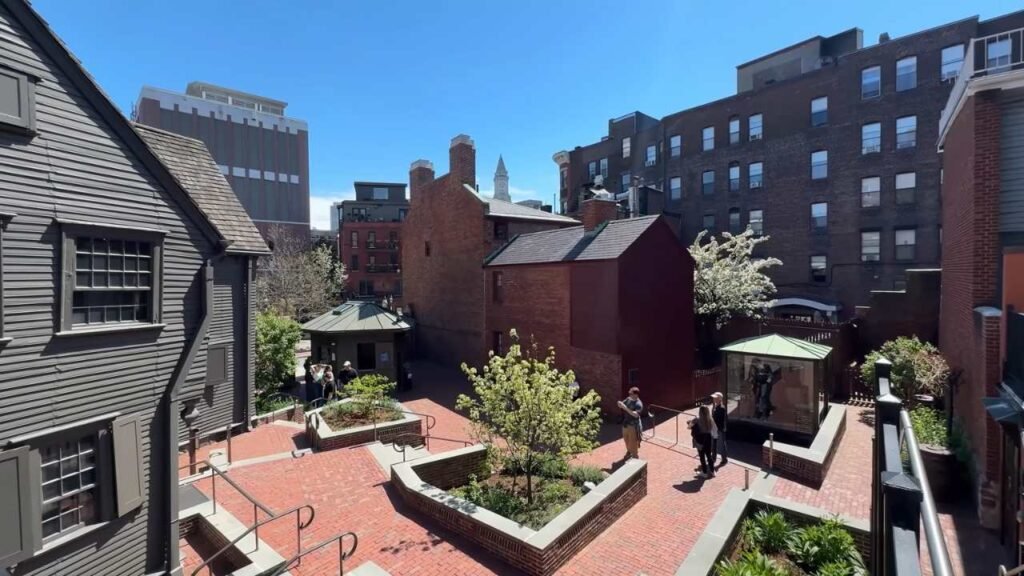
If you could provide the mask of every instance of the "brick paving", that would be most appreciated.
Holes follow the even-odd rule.
[[[307,447],[306,438],[302,429],[286,423],[272,423],[258,426],[249,432],[233,436],[232,441],[232,457],[234,461],[243,460],[287,452]],[[200,446],[197,452],[197,461],[201,461],[207,458],[212,450],[226,449],[227,445],[226,440]],[[179,456],[179,466],[187,466],[189,462],[187,451],[180,451]],[[179,471],[179,476],[183,478],[189,475],[189,469],[185,468]]]

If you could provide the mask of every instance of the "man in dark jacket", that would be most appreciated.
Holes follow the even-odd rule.
[[[712,397],[713,404],[712,411],[712,417],[718,430],[718,435],[717,440],[712,442],[711,460],[713,464],[718,455],[722,456],[721,465],[727,464],[727,454],[726,435],[728,416],[726,407],[724,406],[722,393],[718,392],[713,392]]]

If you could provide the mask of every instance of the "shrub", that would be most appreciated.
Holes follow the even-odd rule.
[[[569,472],[569,468],[565,459],[555,454],[538,454],[533,461],[531,465],[533,474],[542,478],[560,479],[568,477]],[[502,461],[502,471],[506,474],[517,476],[526,474],[527,471],[523,463],[520,459],[510,456],[506,456]]]
[[[723,560],[716,567],[717,576],[788,576],[788,572],[769,557],[759,551],[746,551],[737,561]]]
[[[569,477],[573,484],[577,486],[582,486],[587,482],[591,482],[596,485],[601,483],[606,477],[605,472],[599,467],[591,465],[581,465],[579,466],[574,466],[569,469]]]
[[[301,326],[290,318],[270,312],[263,312],[256,315],[255,372],[255,380],[258,395],[269,395],[276,391],[284,381],[294,381],[296,366],[295,348],[301,337]]]
[[[500,488],[480,483],[474,474],[467,485],[455,488],[449,491],[452,495],[462,498],[476,505],[507,518],[513,518],[519,515],[523,509],[523,501],[511,493]]]
[[[373,406],[391,406],[392,402],[389,396],[396,386],[395,382],[380,374],[365,374],[354,379],[344,386],[344,391],[352,400],[352,404],[356,405],[363,414],[368,414]]]
[[[915,337],[900,337],[883,344],[880,349],[869,353],[861,367],[861,376],[866,384],[873,387],[876,379],[874,363],[883,356],[892,363],[890,377],[893,393],[905,400],[913,401],[913,396],[920,393],[942,396],[948,383],[950,369],[944,358],[932,344],[920,341]]]
[[[773,512],[760,510],[753,517],[745,520],[743,524],[743,534],[748,548],[757,549],[769,554],[773,554],[786,550],[789,546],[793,532],[792,527],[783,514],[777,511]]]
[[[861,573],[856,568],[851,566],[846,562],[830,562],[820,567],[814,576],[856,576]]]
[[[950,444],[944,415],[941,411],[922,406],[912,409],[909,414],[913,430],[918,441],[921,445],[925,445],[946,448]]]
[[[795,562],[806,570],[815,573],[826,564],[839,563],[849,566],[852,573],[863,568],[863,563],[852,537],[839,520],[834,518],[824,520],[820,523],[798,530],[790,546],[789,555]]]

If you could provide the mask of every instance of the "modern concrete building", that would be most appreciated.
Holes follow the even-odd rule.
[[[975,495],[981,523],[998,530],[1010,556],[1019,564],[1021,559],[1021,439],[1024,428],[1024,253],[1024,23],[1024,13],[1017,13],[994,25],[982,23],[967,46],[965,59],[940,117],[938,145],[944,157],[944,178],[942,186],[942,221],[944,236],[939,334],[939,347],[959,376],[953,398],[953,415],[968,436],[976,464]]]
[[[771,273],[779,292],[774,313],[778,316],[806,319],[843,319],[853,316],[856,306],[867,303],[872,290],[904,289],[908,269],[937,268],[940,257],[940,209],[941,155],[935,148],[939,115],[963,62],[966,43],[982,30],[1011,30],[1017,14],[985,21],[972,17],[894,39],[883,33],[873,45],[864,44],[862,31],[855,28],[827,37],[816,36],[737,66],[736,94],[657,119],[637,111],[609,121],[607,134],[601,141],[554,154],[560,168],[561,211],[573,215],[598,184],[617,194],[631,215],[662,213],[677,220],[682,241],[690,242],[702,230],[740,232],[748,227],[772,237],[760,254],[778,257],[785,264]]]
[[[346,289],[346,297],[381,300],[390,299],[394,307],[402,304],[401,248],[401,231],[410,207],[406,195],[406,185],[402,183],[370,182],[354,182],[356,199],[343,201],[338,204],[338,254],[347,269],[348,277]]]
[[[133,114],[137,122],[200,140],[205,143],[242,204],[266,239],[274,229],[307,240],[310,235],[308,129],[306,121],[285,116],[287,103],[202,82],[190,82],[183,93],[147,86],[142,88]]]

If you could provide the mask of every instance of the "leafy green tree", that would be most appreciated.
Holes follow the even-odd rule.
[[[893,393],[905,401],[912,403],[916,394],[928,394],[942,397],[949,381],[950,369],[947,362],[936,347],[915,337],[899,337],[884,343],[878,350],[867,355],[861,367],[861,374],[865,383],[873,387],[876,379],[875,370],[875,363],[881,356],[891,362],[890,381]]]
[[[301,326],[291,318],[272,312],[261,312],[256,315],[256,341],[255,352],[256,356],[255,375],[257,392],[257,396],[265,396],[274,393],[282,383],[294,379],[296,365],[295,348],[301,337]]]
[[[555,353],[552,347],[542,357],[535,343],[524,352],[516,333],[512,329],[509,349],[505,355],[490,353],[488,362],[481,371],[463,364],[462,369],[472,384],[476,398],[460,395],[457,401],[457,409],[466,412],[472,423],[474,437],[490,446],[502,456],[501,460],[521,469],[526,478],[525,495],[528,503],[534,503],[534,477],[539,471],[539,464],[554,458],[563,458],[595,448],[600,422],[599,397],[593,390],[574,398],[573,371],[562,372],[554,367]]]

